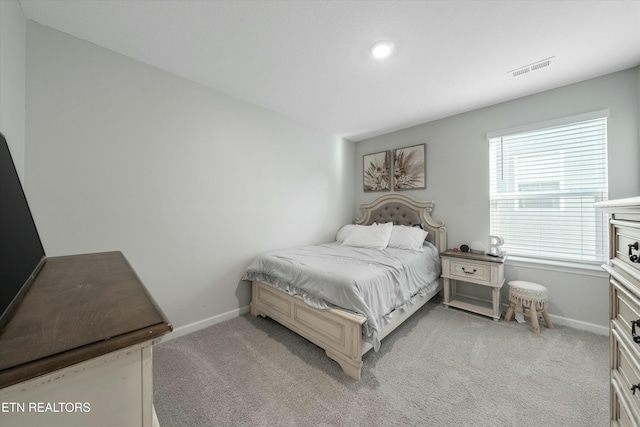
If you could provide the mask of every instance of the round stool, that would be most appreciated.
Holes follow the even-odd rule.
[[[504,319],[506,322],[510,321],[514,313],[519,313],[530,317],[532,325],[533,332],[539,335],[540,331],[538,317],[538,312],[542,313],[546,327],[553,330],[553,325],[547,312],[548,298],[548,292],[547,288],[537,283],[522,281],[513,281],[509,283],[509,298],[510,304]],[[516,305],[522,306],[522,312],[516,311]]]

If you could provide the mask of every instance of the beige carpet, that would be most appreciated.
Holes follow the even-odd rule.
[[[161,427],[200,426],[605,426],[609,425],[608,338],[560,326],[535,336],[526,324],[497,322],[435,303],[429,303],[385,339],[379,352],[370,352],[366,355],[361,382],[352,380],[319,348],[271,320],[245,315],[180,338],[158,344],[154,349],[154,403]]]

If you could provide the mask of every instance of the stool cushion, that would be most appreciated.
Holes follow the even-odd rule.
[[[546,287],[536,283],[524,281],[511,281],[509,284],[509,300],[514,303],[527,306],[532,303],[539,303],[545,308],[548,300],[548,291]]]

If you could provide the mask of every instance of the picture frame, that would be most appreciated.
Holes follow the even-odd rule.
[[[393,150],[393,190],[426,189],[426,144],[416,145]]]
[[[385,191],[389,191],[391,187],[390,171],[391,161],[391,154],[389,150],[381,152],[363,155],[363,187],[365,192]]]

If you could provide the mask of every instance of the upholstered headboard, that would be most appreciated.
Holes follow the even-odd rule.
[[[434,205],[434,201],[420,201],[412,197],[402,194],[390,193],[379,197],[372,201],[361,205],[360,209],[362,213],[362,217],[356,220],[356,224],[365,225],[369,225],[375,222],[380,223],[392,222],[397,225],[403,225],[412,226],[418,224],[422,224],[423,228],[429,232],[427,240],[434,244],[441,253],[447,249],[446,230],[443,221],[434,220],[430,214]]]

